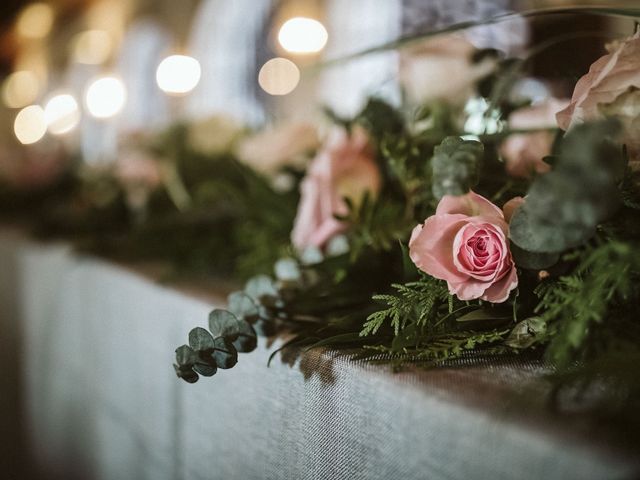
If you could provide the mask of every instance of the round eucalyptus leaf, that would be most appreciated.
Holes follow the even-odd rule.
[[[266,296],[277,296],[277,290],[273,281],[268,275],[259,275],[250,279],[245,286],[245,293],[256,300]]]
[[[234,314],[237,318],[246,320],[250,322],[255,321],[258,317],[258,307],[255,302],[250,296],[243,292],[233,292],[228,297],[228,310]]]
[[[208,377],[215,375],[217,371],[217,366],[215,361],[212,356],[210,361],[206,363],[201,363],[199,362],[194,364],[193,370],[201,375]]]
[[[175,354],[176,352],[176,360],[177,364],[181,367],[186,366],[191,366],[194,362],[196,358],[196,355],[194,351],[190,346],[186,345],[182,345],[176,349]]]
[[[234,346],[239,352],[246,353],[253,351],[257,345],[257,336],[255,331],[251,324],[243,320],[240,320],[238,325],[239,329],[239,333],[237,339],[232,342]]]
[[[193,371],[190,367],[188,368],[181,367],[174,364],[174,368],[177,376],[182,379],[190,383],[195,383],[198,381],[199,377],[197,373]]]
[[[541,317],[531,317],[516,324],[505,341],[505,344],[516,349],[524,349],[528,348],[538,341],[543,338],[547,330],[546,322]]]
[[[546,225],[542,225],[531,217],[525,206],[517,209],[512,218],[509,226],[510,238],[518,247],[529,252],[544,253],[558,253],[568,249],[561,227],[554,227]]]
[[[239,333],[239,326],[238,328],[239,319],[232,313],[226,310],[216,309],[211,312],[209,316],[209,329],[215,340],[216,339],[222,337],[229,338],[234,341]]]
[[[534,270],[539,270],[551,267],[557,263],[560,257],[560,253],[534,252],[527,251],[521,248],[513,242],[511,242],[510,249],[514,260],[517,266],[522,268]]]
[[[232,342],[223,337],[219,337],[214,340],[215,344],[215,348],[213,352],[213,356],[218,367],[218,368],[225,369],[232,368],[237,362],[238,353]]]
[[[192,349],[196,351],[203,351],[210,350],[214,348],[214,343],[212,335],[205,329],[200,327],[196,327],[190,331],[189,336],[189,344]]]
[[[295,282],[300,281],[301,277],[300,269],[298,263],[292,258],[283,258],[278,260],[274,266],[274,271],[277,279],[281,281],[288,282]]]

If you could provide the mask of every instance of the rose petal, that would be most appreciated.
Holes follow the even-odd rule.
[[[464,215],[441,215],[431,217],[426,220],[423,227],[418,231],[414,228],[414,234],[409,244],[410,257],[419,269],[438,279],[463,281],[467,276],[460,273],[453,263],[452,252],[454,239],[458,231],[464,224],[465,219]]]
[[[436,215],[447,214],[463,214],[469,216],[479,216],[503,218],[502,211],[487,199],[472,191],[460,196],[445,195],[440,201],[436,210]]]

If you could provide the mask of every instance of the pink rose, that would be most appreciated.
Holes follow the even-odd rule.
[[[500,303],[507,300],[510,293],[518,284],[516,268],[509,249],[508,238],[508,226],[500,209],[483,197],[473,192],[460,196],[445,196],[440,200],[435,214],[427,219],[424,224],[416,226],[412,233],[409,245],[411,259],[419,269],[436,278],[447,281],[450,293],[455,295],[461,300],[481,299],[494,303]]]
[[[541,159],[550,154],[554,136],[552,131],[541,131],[527,134],[515,134],[508,137],[503,143],[500,151],[506,162],[506,169],[509,175],[522,178],[529,178],[533,173],[542,174],[548,172],[551,167]],[[551,98],[543,103],[515,111],[509,116],[508,123],[510,129],[521,130],[547,129],[556,127],[555,114],[567,106],[568,101]]]
[[[329,239],[348,228],[345,223],[335,218],[335,215],[344,215],[348,213],[348,207],[344,199],[346,196],[356,204],[361,201],[367,191],[374,196],[379,192],[381,184],[381,176],[375,161],[374,153],[366,133],[363,129],[357,127],[352,130],[350,137],[344,130],[335,130],[329,137],[326,144],[313,160],[301,185],[301,198],[292,233],[292,242],[300,251],[309,246],[322,247]]]
[[[319,145],[318,133],[313,125],[305,123],[288,123],[264,130],[241,141],[237,148],[237,153],[240,160],[257,171],[267,174],[274,174],[285,165],[304,167],[307,158],[304,156],[317,149]]]
[[[592,64],[587,74],[580,78],[577,83],[569,106],[557,114],[558,125],[564,130],[568,130],[576,124],[591,120],[596,120],[602,117],[600,106],[612,103],[621,95],[633,88],[640,88],[640,30],[635,35],[612,46],[610,53],[602,57]]]

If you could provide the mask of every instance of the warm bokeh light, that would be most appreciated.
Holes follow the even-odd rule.
[[[272,95],[285,95],[293,91],[298,85],[300,78],[300,72],[297,66],[290,60],[283,58],[273,58],[265,63],[260,70],[258,77],[259,84],[264,91]]]
[[[36,74],[30,71],[17,71],[8,76],[5,80],[2,87],[2,97],[4,104],[10,108],[21,108],[34,102],[37,98],[40,91],[40,83]]]
[[[14,132],[18,140],[24,145],[32,144],[40,140],[46,132],[47,126],[46,124],[44,111],[39,105],[30,105],[21,110],[17,115],[14,122]]]
[[[279,30],[278,36],[278,40],[281,46],[287,51],[293,53],[315,53],[321,51],[326,45],[328,38],[328,33],[324,26],[318,21],[310,18],[302,17],[295,17],[286,21]]]
[[[50,133],[58,135],[66,133],[76,127],[80,119],[80,113],[77,101],[71,94],[59,94],[52,97],[47,103],[44,109],[45,121]]]
[[[126,90],[124,84],[120,79],[113,77],[103,77],[92,82],[87,90],[85,98],[86,107],[92,116],[102,119],[112,117],[121,111],[126,101]]]
[[[16,30],[19,35],[25,38],[34,39],[41,39],[45,37],[50,33],[54,19],[54,12],[50,5],[42,2],[38,2],[29,5],[23,9],[18,18],[16,24]]]
[[[92,64],[94,65],[101,64],[107,61],[113,49],[113,43],[111,37],[108,32],[101,30],[87,30],[76,35],[72,44],[73,52],[73,58],[76,62],[84,64]]]
[[[201,69],[200,64],[195,58],[182,55],[173,55],[164,59],[159,65],[156,72],[156,78],[158,86],[166,93],[179,95],[188,93],[196,87],[200,80],[201,74]]]
[[[110,38],[114,45],[118,44],[124,34],[126,26],[127,13],[131,6],[129,1],[115,0],[94,0],[85,12],[85,18],[87,27],[91,30],[99,30],[107,32],[110,36]]]

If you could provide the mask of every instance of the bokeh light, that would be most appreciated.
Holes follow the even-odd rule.
[[[180,95],[185,94],[193,90],[199,83],[201,76],[201,69],[200,64],[195,58],[183,55],[173,55],[164,59],[159,65],[156,72],[156,77],[157,83],[160,89],[169,94]]]
[[[298,85],[300,78],[300,72],[297,66],[291,61],[285,58],[277,57],[266,62],[260,70],[258,77],[259,84],[264,91],[272,95],[285,95],[291,93]]]
[[[103,30],[87,30],[76,35],[72,44],[73,51],[72,52],[73,58],[76,62],[84,64],[90,64],[94,65],[101,64],[107,61],[113,50],[113,43],[110,34]]]
[[[88,110],[91,115],[100,119],[104,119],[112,117],[121,111],[126,101],[126,90],[122,81],[115,77],[103,77],[90,84],[87,90],[85,98],[85,103]]]
[[[26,145],[35,143],[41,139],[45,134],[47,128],[44,111],[39,105],[30,105],[21,110],[17,115],[14,122],[14,132],[17,138],[21,143]]]
[[[325,46],[328,39],[328,33],[324,26],[318,21],[310,18],[302,17],[295,17],[286,21],[279,30],[278,36],[278,40],[281,46],[288,52],[306,54],[320,52]]]
[[[31,71],[24,70],[15,72],[8,76],[5,80],[2,87],[2,98],[5,105],[10,108],[20,108],[33,103],[38,97],[40,90],[40,83],[36,74]]]
[[[50,133],[58,135],[64,134],[76,127],[80,119],[80,113],[77,101],[71,94],[59,94],[52,97],[47,103],[44,109],[45,121]]]
[[[16,24],[16,31],[21,37],[32,39],[41,39],[46,37],[50,32],[53,25],[54,17],[54,13],[51,6],[42,2],[30,4],[23,9],[18,18]]]

